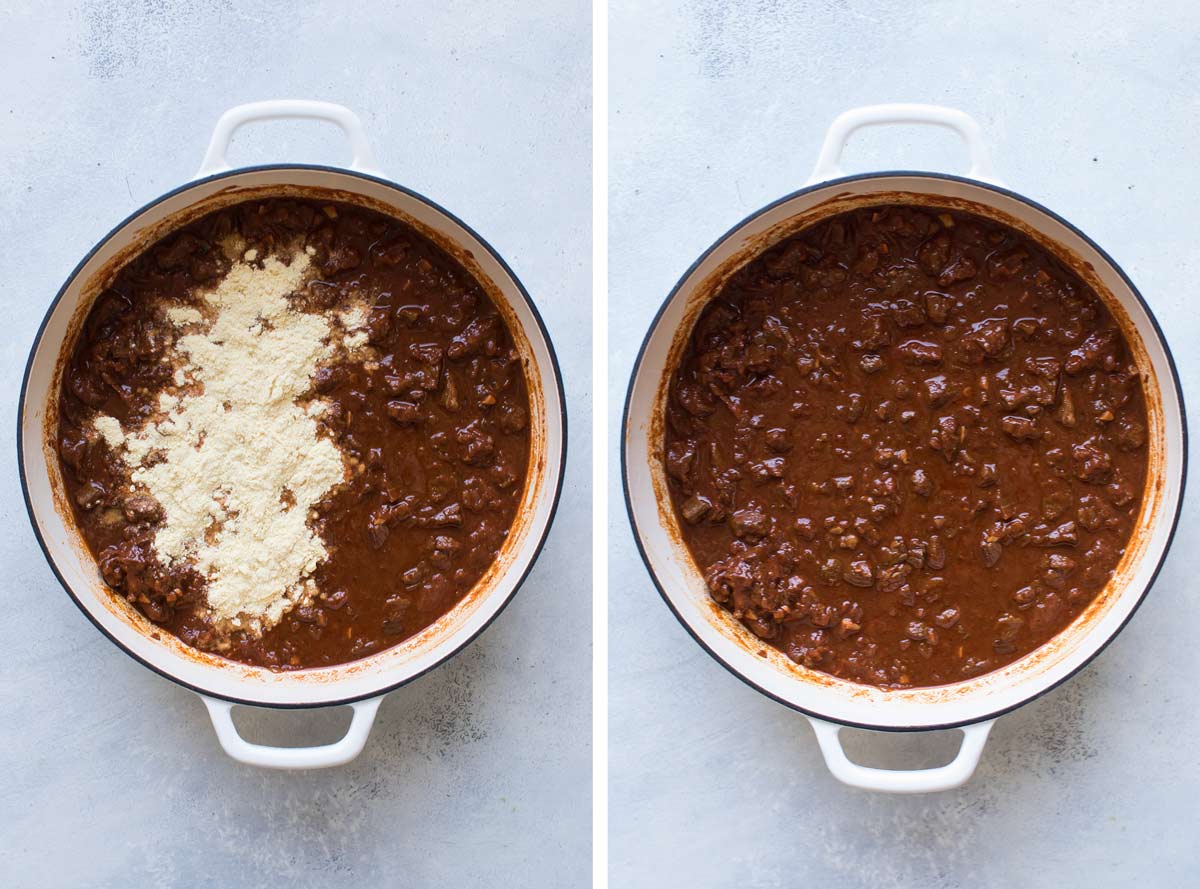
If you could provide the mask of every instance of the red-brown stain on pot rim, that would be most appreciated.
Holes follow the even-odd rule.
[[[684,541],[669,495],[664,469],[665,413],[671,376],[681,359],[700,312],[734,272],[772,246],[833,215],[865,207],[894,204],[971,213],[1013,228],[1031,239],[1072,269],[1100,296],[1123,332],[1142,377],[1149,424],[1147,481],[1137,522],[1128,547],[1105,588],[1066,629],[1033,652],[1005,667],[962,682],[940,686],[887,690],[848,681],[798,665],[774,648],[765,648],[759,639],[704,593],[705,617],[719,633],[776,669],[806,683],[835,688],[854,698],[886,694],[892,699],[906,698],[927,703],[975,693],[985,686],[1043,671],[1075,650],[1129,586],[1145,553],[1165,495],[1167,447],[1162,391],[1141,334],[1127,311],[1090,263],[1032,226],[987,204],[962,198],[909,191],[892,191],[863,194],[841,193],[779,223],[747,240],[745,244],[700,282],[685,286],[681,293],[686,301],[683,318],[673,337],[655,395],[648,426],[650,476],[660,522],[681,564],[691,575],[695,589],[704,590],[704,579]],[[736,230],[726,240],[738,237]]]
[[[291,185],[245,186],[233,184],[150,225],[133,231],[130,242],[85,281],[75,281],[67,292],[79,294],[62,343],[38,343],[38,348],[57,348],[57,360],[43,408],[42,445],[50,477],[53,505],[70,533],[69,544],[85,564],[90,564],[95,573],[94,599],[125,623],[179,657],[247,679],[271,681],[290,676],[310,682],[331,683],[362,672],[387,669],[391,663],[442,644],[456,633],[515,563],[531,531],[533,514],[545,488],[547,465],[557,456],[548,454],[548,424],[558,419],[548,417],[541,371],[525,326],[500,286],[481,268],[474,254],[444,232],[431,227],[392,204],[353,191],[316,186]],[[395,218],[411,226],[457,260],[481,285],[505,320],[522,360],[530,403],[531,446],[525,486],[517,516],[497,558],[484,575],[453,609],[422,631],[396,645],[361,660],[338,665],[279,673],[236,662],[190,647],[172,635],[163,632],[105,584],[91,554],[75,526],[59,468],[56,441],[58,421],[57,397],[64,369],[88,313],[100,292],[113,280],[121,268],[162,237],[207,214],[236,203],[283,196],[348,203]],[[135,219],[111,237],[120,239],[138,224]]]

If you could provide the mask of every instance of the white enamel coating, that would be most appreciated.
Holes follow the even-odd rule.
[[[850,786],[867,790],[890,793],[924,793],[948,790],[961,786],[972,776],[982,755],[986,740],[995,722],[990,720],[962,727],[963,738],[959,749],[952,761],[941,767],[915,770],[883,769],[863,766],[852,762],[846,755],[839,736],[843,726],[808,716],[828,768],[837,779]]]
[[[864,127],[886,125],[930,125],[950,129],[959,135],[967,147],[970,165],[966,174],[969,178],[993,184],[1001,184],[995,177],[990,154],[981,127],[973,118],[958,109],[924,104],[895,103],[860,107],[844,112],[833,121],[824,139],[814,170],[807,185],[838,178],[846,175],[841,166],[842,153],[850,137],[858,130]]]
[[[200,180],[139,211],[102,242],[77,270],[48,317],[34,345],[24,389],[20,428],[21,464],[32,521],[56,573],[92,620],[124,649],[146,665],[202,693],[223,747],[234,759],[275,768],[313,768],[347,761],[362,748],[381,698],[368,699],[432,669],[473,639],[508,601],[531,566],[554,512],[565,445],[561,396],[552,347],[518,281],[495,254],[465,226],[434,205],[391,184],[335,170],[282,167],[238,172]],[[536,457],[522,510],[523,521],[501,555],[503,568],[430,628],[401,644],[360,661],[329,668],[277,672],[198,655],[172,638],[151,639],[147,622],[115,602],[69,521],[54,507],[53,469],[43,446],[43,424],[52,391],[56,363],[71,320],[93,277],[126,247],[165,220],[229,191],[266,188],[333,189],[386,205],[448,239],[472,257],[478,273],[488,279],[511,310],[528,343],[528,358],[543,401],[532,404],[531,426]],[[346,738],[331,747],[274,749],[249,744],[238,736],[229,717],[228,702],[300,708],[356,701],[355,716]],[[238,126],[254,120],[300,117],[334,121],[350,136],[357,165],[374,162],[357,116],[329,103],[271,102],[237,107],[221,117],[200,174],[222,171],[227,140]]]
[[[847,761],[834,732],[819,725],[831,723],[892,730],[916,730],[977,725],[1026,702],[1067,678],[1090,658],[1122,627],[1150,583],[1168,544],[1179,505],[1185,456],[1183,411],[1168,351],[1147,309],[1113,263],[1087,239],[1063,221],[1017,196],[980,183],[915,174],[883,174],[824,182],[824,176],[837,174],[840,151],[850,133],[861,126],[888,123],[930,123],[949,127],[963,135],[971,151],[973,168],[988,176],[992,170],[976,124],[959,111],[918,106],[878,106],[842,114],[831,129],[814,176],[818,184],[751,217],[719,241],[683,278],[654,323],[634,372],[623,430],[626,459],[624,468],[631,518],[643,552],[665,598],[702,645],[736,674],[768,695],[813,717],[827,763],[838,778],[859,787],[895,792],[923,792],[947,787],[947,772],[904,774],[867,769]],[[1000,212],[1048,238],[1091,266],[1102,284],[1121,305],[1143,340],[1147,361],[1158,382],[1162,401],[1162,490],[1157,509],[1139,533],[1146,543],[1125,584],[1106,598],[1100,611],[1086,622],[1078,621],[1047,648],[1000,670],[969,681],[939,688],[886,691],[840,680],[799,667],[773,649],[760,656],[763,647],[729,617],[714,612],[704,581],[679,539],[670,509],[661,509],[655,491],[666,489],[653,420],[660,410],[659,393],[677,331],[690,322],[697,291],[728,262],[754,248],[791,221],[834,199],[866,203],[899,193],[966,201]],[[977,729],[966,737],[949,777],[966,781],[978,760],[987,732]]]
[[[249,123],[273,120],[308,119],[328,122],[339,126],[350,142],[352,158],[349,168],[363,173],[378,174],[378,165],[361,121],[357,115],[348,108],[334,103],[305,100],[271,100],[235,106],[224,113],[218,120],[203,160],[195,178],[201,178],[231,169],[226,156],[232,137],[239,128]]]
[[[364,747],[383,697],[379,696],[350,704],[353,713],[351,722],[344,736],[338,741],[330,744],[312,747],[276,747],[250,743],[241,737],[232,719],[233,703],[199,694],[208,711],[220,743],[228,755],[239,762],[254,766],[284,770],[316,769],[344,765],[357,757]]]

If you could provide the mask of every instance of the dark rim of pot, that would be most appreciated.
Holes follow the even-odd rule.
[[[1055,689],[1084,669],[1117,637],[1141,606],[1162,569],[1176,532],[1184,500],[1188,458],[1188,432],[1183,394],[1174,356],[1157,320],[1144,298],[1120,265],[1092,239],[1069,221],[1036,201],[1004,187],[960,176],[922,171],[897,170],[853,175],[822,181],[794,191],[751,213],[723,234],[683,273],[654,316],[637,354],[627,389],[620,434],[621,480],[626,508],[638,553],[663,601],[692,638],[715,660],[736,677],[768,698],[808,716],[844,726],[875,731],[898,732],[949,730],[991,720],[1022,707]],[[1082,662],[1060,679],[1014,704],[971,719],[943,723],[902,726],[877,725],[836,718],[798,705],[769,691],[739,671],[704,641],[677,609],[654,570],[643,543],[634,512],[628,474],[628,435],[631,401],[635,384],[641,372],[645,352],[667,308],[697,268],[732,236],[750,223],[779,206],[801,196],[837,185],[895,177],[940,180],[973,186],[1011,198],[1041,213],[1065,227],[1091,247],[1116,272],[1144,310],[1165,353],[1180,412],[1181,460],[1178,500],[1164,547],[1152,574],[1126,617]]]
[[[487,629],[505,609],[524,583],[544,547],[558,507],[564,483],[567,451],[567,417],[565,395],[559,361],[541,314],[522,282],[492,245],[457,216],[424,195],[382,177],[339,167],[308,164],[269,164],[234,169],[188,182],[156,198],[130,214],[107,233],[78,263],[52,301],[36,332],[23,375],[17,409],[17,452],[19,479],[28,515],[39,545],[52,571],[62,587],[91,623],[124,653],[145,667],[176,684],[202,695],[243,705],[276,709],[305,709],[340,706],[385,695],[419,678],[458,654]],[[527,565],[502,603],[474,633],[459,640],[433,663],[417,673],[368,693],[337,699],[297,703],[265,702],[219,693],[184,681],[144,659],[127,647],[98,621],[76,595],[64,578],[52,556],[37,521],[25,471],[22,429],[30,375],[34,359],[51,316],[88,261],[106,244],[140,216],[167,200],[189,190],[214,181],[269,171],[310,171],[339,174],[380,185],[419,201],[460,227],[489,253],[515,285],[521,297],[531,312],[549,354],[558,398],[562,438],[558,464],[558,477],[546,522]],[[314,685],[314,691],[337,687],[333,684]]]

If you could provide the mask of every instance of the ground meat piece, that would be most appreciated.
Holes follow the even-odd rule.
[[[355,247],[345,246],[332,249],[318,264],[322,272],[327,275],[331,275],[358,267],[362,260],[361,254]]]
[[[103,380],[92,374],[74,374],[68,378],[66,384],[71,394],[87,405],[94,407],[99,407],[107,401],[109,389]]]
[[[944,353],[942,347],[936,343],[918,340],[908,340],[896,346],[896,351],[904,363],[916,366],[936,366],[942,364]]]
[[[715,599],[719,602],[730,602],[736,597],[747,593],[753,586],[755,579],[754,573],[747,559],[732,557],[713,564],[706,573],[706,582]]]
[[[927,322],[925,312],[921,305],[914,301],[905,299],[900,299],[892,307],[892,317],[898,326],[905,328],[918,328]]]
[[[891,336],[883,318],[878,315],[871,315],[861,320],[862,328],[861,337],[852,342],[852,347],[861,351],[870,352],[876,352],[891,343]]]
[[[996,620],[996,625],[998,638],[1002,640],[1010,642],[1015,639],[1020,632],[1025,622],[1023,618],[1018,615],[1014,615],[1006,613]]]
[[[849,618],[843,618],[835,631],[837,638],[844,640],[858,634],[862,628],[860,624]]]
[[[450,344],[446,350],[446,356],[457,361],[478,354],[482,351],[495,352],[495,348],[488,348],[488,343],[493,342],[497,334],[499,322],[495,315],[479,318],[475,318],[466,325],[461,332],[453,337]]]
[[[884,369],[886,365],[884,359],[879,355],[875,353],[866,353],[859,360],[859,364],[864,373],[870,374],[874,374]]]
[[[1112,503],[1119,508],[1123,508],[1131,504],[1137,499],[1137,494],[1130,486],[1125,483],[1118,473],[1114,471],[1113,478],[1107,486],[1106,490]]]
[[[77,489],[74,498],[75,503],[82,509],[90,510],[98,505],[107,501],[108,492],[102,484],[94,481],[89,481]]]
[[[941,453],[948,462],[953,462],[954,458],[961,447],[963,442],[962,429],[954,416],[943,416],[938,419],[930,437],[929,444],[930,448]]]
[[[936,615],[933,620],[940,627],[944,629],[950,629],[957,623],[960,617],[960,611],[956,608],[947,608]]]
[[[1041,580],[1048,586],[1054,589],[1065,589],[1069,578],[1078,565],[1075,560],[1065,555],[1058,553],[1048,553],[1043,561],[1043,569],[1041,573]]]
[[[347,378],[345,370],[341,365],[327,365],[317,369],[312,378],[314,392],[326,394],[332,391]]]
[[[1116,366],[1116,351],[1119,345],[1119,335],[1116,330],[1110,329],[1090,334],[1079,347],[1071,351],[1064,364],[1064,370],[1071,375],[1077,375],[1104,366]]]
[[[943,374],[925,379],[924,383],[928,404],[933,408],[939,408],[955,398],[958,393],[956,387],[952,385]]]
[[[822,562],[818,567],[818,574],[827,585],[836,585],[842,578],[843,571],[841,562],[835,558],[830,558]]]
[[[456,434],[456,441],[462,446],[461,459],[466,463],[473,466],[487,465],[491,463],[496,452],[495,438],[483,430],[482,420],[475,420],[458,430]]]
[[[1075,546],[1078,542],[1078,536],[1075,522],[1070,521],[1053,528],[1035,528],[1029,539],[1033,545],[1045,547],[1068,546]]]
[[[387,402],[386,408],[388,415],[397,423],[403,426],[409,426],[417,424],[421,419],[419,408],[415,403],[399,400]]]
[[[123,511],[127,520],[131,522],[152,522],[158,520],[162,514],[162,508],[153,497],[142,494],[135,494],[126,498],[123,505]]]
[[[954,298],[945,294],[931,291],[925,294],[924,298],[927,317],[935,324],[942,325],[948,321],[950,312],[954,305]]]
[[[1036,421],[1027,417],[1015,416],[1005,416],[1000,420],[1001,427],[1005,433],[1017,441],[1035,441],[1042,437],[1042,432]]]
[[[961,257],[945,268],[937,277],[938,285],[945,286],[955,283],[969,280],[975,277],[978,272],[978,268],[974,260],[970,257]]]
[[[979,474],[979,485],[982,487],[991,487],[997,485],[999,478],[999,474],[996,464],[990,463],[986,463],[982,465]]]
[[[436,528],[449,527],[457,527],[463,525],[463,518],[460,504],[456,503],[452,503],[437,512],[426,520],[428,527]]]
[[[525,407],[519,404],[506,402],[500,405],[497,412],[498,424],[504,433],[513,434],[522,432],[528,427],[528,412]]]
[[[777,453],[788,453],[793,447],[790,436],[787,430],[783,428],[773,428],[766,431],[764,438],[764,442],[769,449]]]
[[[986,531],[981,541],[981,552],[984,564],[988,568],[994,567],[999,561],[1003,553],[1003,549],[999,540]]]
[[[690,414],[694,417],[705,417],[711,415],[715,410],[714,399],[696,386],[687,384],[676,387],[674,391],[676,401]]]
[[[761,510],[754,508],[747,508],[734,511],[731,515],[729,521],[734,534],[741,538],[757,538],[766,534],[769,529],[769,521],[767,517]]]
[[[1116,434],[1117,444],[1124,451],[1134,451],[1144,447],[1146,440],[1146,429],[1144,424],[1135,420],[1127,419],[1121,421],[1118,425]]]
[[[1090,484],[1105,484],[1112,477],[1113,463],[1111,456],[1102,448],[1097,440],[1093,438],[1075,446],[1072,450],[1071,454],[1075,467],[1075,474],[1078,479]]]
[[[1023,365],[1026,371],[1044,379],[1056,380],[1061,373],[1063,361],[1052,356],[1044,356],[1034,357],[1030,356],[1024,360]]]
[[[87,437],[77,431],[61,436],[59,446],[59,454],[64,464],[72,470],[77,472],[81,467],[86,456],[89,444]]]
[[[1029,255],[1023,247],[1017,247],[1006,251],[994,253],[988,257],[987,264],[988,275],[993,281],[1005,282],[1010,280],[1021,272],[1029,259]]]
[[[674,442],[668,449],[665,462],[669,476],[682,483],[689,485],[696,457],[695,443],[690,441]]]
[[[1004,352],[1009,342],[1009,325],[1006,319],[988,319],[973,324],[960,340],[964,354],[968,360],[977,363],[987,358],[996,358]]]
[[[936,535],[931,535],[927,547],[927,563],[930,568],[934,570],[940,570],[945,567],[947,555],[945,545],[940,536]]]
[[[865,588],[873,586],[875,582],[873,569],[870,563],[864,560],[856,560],[849,565],[843,575],[844,580],[853,586]]]
[[[712,508],[712,504],[710,500],[699,495],[693,495],[689,500],[684,502],[680,508],[681,513],[686,521],[690,524],[694,524],[702,520],[709,512]]]
[[[880,592],[895,592],[901,588],[913,571],[913,566],[907,562],[903,562],[882,568],[878,572],[877,586]]]
[[[386,308],[376,306],[370,312],[365,326],[369,342],[374,345],[382,345],[387,341],[391,333],[393,316]]]
[[[1106,527],[1111,528],[1117,527],[1120,523],[1119,516],[1103,499],[1089,493],[1080,499],[1077,517],[1080,524],[1086,531],[1096,531]]]
[[[1072,429],[1076,426],[1077,420],[1077,416],[1075,411],[1074,400],[1069,390],[1064,389],[1062,395],[1059,407],[1055,415],[1056,418],[1061,425],[1068,429]]]
[[[921,246],[916,254],[921,267],[926,273],[932,276],[939,276],[950,260],[951,250],[951,239],[949,233],[943,230],[938,232]]]
[[[1049,592],[1038,601],[1028,613],[1028,625],[1031,632],[1036,633],[1043,633],[1060,623],[1066,605],[1060,595],[1054,592]]]
[[[929,476],[924,469],[918,468],[912,471],[913,490],[919,495],[923,497],[929,497],[933,492],[933,484]]]

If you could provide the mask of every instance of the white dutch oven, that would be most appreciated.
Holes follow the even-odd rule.
[[[362,750],[383,695],[442,663],[473,640],[507,604],[530,569],[547,534],[561,487],[567,425],[557,361],[542,321],[527,292],[498,254],[462,221],[424,197],[379,177],[361,121],[345,107],[319,102],[277,101],[238,106],[221,116],[196,179],[140,209],[114,229],[79,264],[53,302],[36,337],[25,374],[19,408],[18,457],[23,489],[34,530],[59,581],[92,622],[124,651],[149,668],[201,694],[223,748],[235,759],[259,766],[294,769],[334,766],[350,761]],[[106,588],[64,504],[53,435],[61,360],[97,292],[116,269],[159,236],[204,213],[239,200],[273,195],[303,195],[348,201],[404,219],[438,242],[472,270],[506,317],[525,362],[531,402],[532,453],[529,478],[517,521],[495,565],[463,602],[429,628],[404,643],[360,661],[329,668],[277,673],[202,654],[155,628]],[[280,164],[231,171],[225,155],[233,132],[250,121],[304,117],[338,124],[350,141],[354,156],[349,169]],[[346,735],[336,743],[310,748],[275,748],[249,743],[239,736],[230,715],[235,703],[292,709],[349,704],[354,714]]]
[[[622,441],[623,476],[627,505],[642,556],[667,604],[702,647],[740,678],[770,697],[808,715],[828,767],[839,780],[857,787],[888,792],[924,792],[958,787],[972,775],[995,719],[1062,683],[1097,655],[1127,622],[1147,592],[1163,560],[1176,525],[1185,477],[1186,433],[1184,410],[1173,360],[1154,317],[1132,283],[1106,253],[1066,220],[997,183],[978,124],[960,111],[925,105],[887,105],[856,109],[837,117],[827,134],[814,173],[805,187],[750,216],[717,242],[686,272],[656,316],[637,359],[627,398]],[[971,211],[1018,228],[1054,251],[1102,295],[1125,330],[1144,376],[1150,417],[1148,487],[1133,540],[1107,589],[1069,628],[1046,645],[1004,669],[967,681],[935,688],[888,691],[844,681],[801,667],[762,643],[711,601],[700,573],[683,544],[669,503],[662,459],[665,385],[701,308],[731,272],[770,245],[836,212],[896,201]],[[972,162],[967,178],[907,171],[845,177],[838,164],[848,136],[861,127],[881,124],[931,124],[951,129],[965,140]],[[892,731],[962,728],[963,742],[953,762],[939,768],[911,771],[868,768],[849,761],[838,738],[842,726]]]

